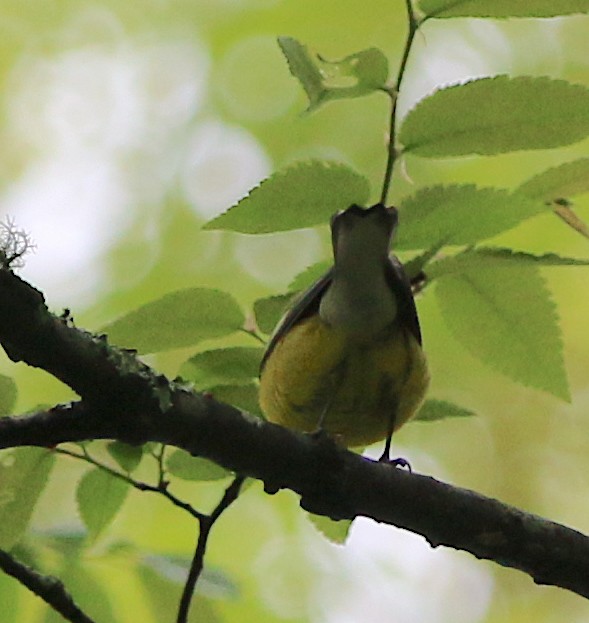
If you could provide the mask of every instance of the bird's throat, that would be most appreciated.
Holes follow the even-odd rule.
[[[385,277],[385,267],[379,264],[367,266],[357,265],[353,267],[337,266],[334,272],[333,280],[321,300],[319,314],[324,321],[335,328],[348,332],[362,338],[370,339],[394,322],[397,314],[397,303],[393,292]]]

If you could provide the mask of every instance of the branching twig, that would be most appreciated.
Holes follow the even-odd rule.
[[[84,446],[82,454],[63,448],[56,448],[54,452],[84,461],[104,471],[113,477],[120,479],[137,489],[161,494],[178,507],[187,512],[199,521],[199,534],[195,551],[187,579],[180,600],[177,623],[186,623],[190,606],[196,585],[204,565],[204,558],[209,537],[212,527],[222,514],[237,498],[245,477],[237,476],[226,490],[218,505],[211,514],[203,514],[190,505],[169,492],[168,483],[165,479],[165,472],[163,461],[166,446],[162,443],[159,452],[153,455],[158,464],[158,485],[156,486],[134,479],[129,475],[114,469],[92,457]]]
[[[5,551],[0,550],[0,569],[20,582],[49,605],[71,623],[95,623],[75,603],[72,597],[67,591],[60,580],[52,576],[44,576],[26,565],[18,561]]]
[[[139,491],[146,491],[160,494],[170,501],[174,505],[189,513],[193,517],[199,520],[208,517],[198,511],[191,505],[183,501],[170,492],[166,483],[161,476],[157,485],[152,485],[135,479],[126,474],[114,469],[90,456],[87,452],[82,453],[77,453],[67,449],[58,447],[53,450],[57,453],[81,460],[85,461],[106,472],[114,477],[124,481]]]
[[[211,529],[223,512],[237,499],[241,487],[245,478],[237,475],[233,481],[226,490],[220,502],[211,514],[200,519],[199,526],[199,535],[194,555],[192,561],[188,577],[184,587],[179,607],[177,619],[177,623],[186,623],[190,605],[196,584],[203,568],[206,548]]]

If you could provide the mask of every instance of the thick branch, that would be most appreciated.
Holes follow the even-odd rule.
[[[51,576],[44,576],[29,567],[18,561],[6,552],[0,550],[0,569],[16,579],[48,604],[68,621],[75,623],[95,623],[85,613],[80,610],[60,580]]]
[[[78,330],[49,315],[37,291],[9,273],[0,273],[0,342],[20,359],[41,367],[65,381],[83,397],[83,402],[20,418],[0,418],[0,448],[25,445],[50,447],[65,441],[106,438],[136,443],[155,441],[173,445],[212,460],[244,476],[262,479],[269,493],[285,487],[300,494],[302,506],[313,512],[339,518],[365,516],[421,534],[434,546],[450,546],[528,573],[537,583],[557,585],[589,598],[589,539],[579,532],[521,511],[484,496],[361,457],[336,446],[326,438],[302,435],[247,415],[234,408],[170,384],[126,352],[122,353]],[[27,288],[31,289],[34,311],[27,308]],[[45,352],[47,342],[53,349],[52,353]]]

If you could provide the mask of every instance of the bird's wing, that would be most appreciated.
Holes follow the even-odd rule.
[[[406,272],[401,262],[396,256],[391,254],[389,258],[387,273],[387,281],[395,294],[399,308],[400,320],[406,326],[416,339],[421,346],[422,339],[419,321],[410,282]]]
[[[260,373],[261,373],[267,360],[278,343],[293,326],[310,316],[318,311],[321,298],[332,281],[333,267],[316,281],[296,299],[294,303],[281,319],[277,325],[271,337],[264,354],[260,366]]]

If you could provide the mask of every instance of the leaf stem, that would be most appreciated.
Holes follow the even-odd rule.
[[[265,346],[267,343],[266,341],[256,330],[252,329],[245,328],[241,328],[240,330],[248,335],[252,337],[260,343]]]
[[[396,149],[396,119],[398,98],[408,59],[415,35],[420,25],[412,5],[411,0],[405,0],[406,4],[408,21],[408,33],[395,84],[393,88],[385,89],[391,100],[391,109],[387,158],[380,201],[382,204],[386,204],[395,162],[400,152]]]

